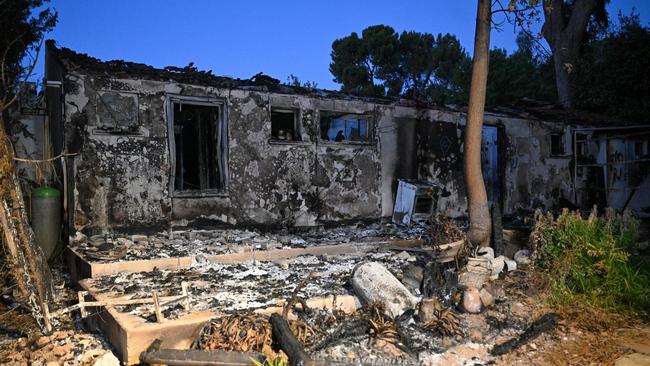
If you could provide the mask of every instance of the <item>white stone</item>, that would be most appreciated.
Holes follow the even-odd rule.
[[[531,258],[532,254],[529,250],[525,249],[524,249],[517,251],[514,256],[514,259],[517,264],[521,266],[525,266],[530,264],[531,262]]]
[[[476,288],[469,288],[463,292],[463,297],[462,304],[464,312],[473,313],[479,313],[481,310],[481,298],[479,292]]]
[[[490,260],[494,259],[495,257],[493,248],[489,247],[482,247],[477,250],[477,257],[480,258],[484,258]]]
[[[393,254],[393,258],[401,260],[409,260],[411,257],[409,253],[405,251],[403,251],[401,252],[394,255]]]
[[[421,299],[414,295],[394,276],[388,270],[384,265],[376,262],[369,262],[358,265],[353,271],[352,284],[355,291],[363,301],[370,304],[375,303],[383,303],[387,314],[392,317],[397,317],[407,310],[414,309]]]
[[[120,366],[120,362],[114,354],[110,351],[106,351],[104,354],[99,357],[94,361],[93,366]]]

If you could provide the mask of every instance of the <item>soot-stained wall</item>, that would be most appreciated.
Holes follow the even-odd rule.
[[[462,173],[464,113],[446,108],[417,108],[404,101],[367,100],[328,92],[284,93],[255,84],[210,76],[212,84],[191,83],[160,75],[180,76],[167,71],[120,61],[105,63],[76,54],[79,60],[93,66],[88,70],[76,63],[48,61],[48,67],[61,71],[49,75],[62,81],[63,111],[59,115],[63,127],[66,153],[76,155],[67,161],[69,204],[75,214],[68,217],[74,224],[74,229],[96,232],[169,226],[172,222],[204,218],[237,225],[308,226],[326,222],[391,216],[398,178],[429,180],[440,185],[443,191],[438,200],[438,210],[453,216],[466,215],[466,200]],[[519,210],[556,207],[561,199],[571,197],[571,134],[569,125],[486,114],[485,124],[499,127],[501,191],[504,214],[515,214]],[[173,190],[174,158],[172,112],[172,98],[192,99],[219,106],[222,121],[227,127],[221,130],[226,143],[221,149],[226,186],[218,191],[179,194]],[[338,143],[320,138],[320,118],[323,111],[351,113],[367,116],[371,123],[368,142]],[[271,108],[296,111],[299,141],[272,141]],[[561,135],[564,146],[563,155],[551,154],[551,134]],[[57,126],[57,105],[52,98],[51,119]]]
[[[356,100],[337,100],[296,95],[285,95],[260,91],[193,86],[179,83],[88,75],[79,71],[66,73],[65,82],[65,130],[67,151],[76,154],[74,168],[75,228],[94,231],[168,225],[171,221],[203,217],[233,224],[296,225],[313,225],[319,222],[378,217],[382,215],[380,186],[381,174],[378,128],[370,128],[370,143],[335,143],[319,139],[318,120],[321,111],[335,111],[368,115],[373,122],[381,120],[380,110],[375,104]],[[221,192],[189,196],[175,194],[170,187],[171,165],[168,112],[170,96],[199,97],[222,102],[226,109],[224,119],[227,124],[227,188]],[[291,109],[298,112],[301,142],[271,142],[271,107]]]
[[[503,213],[513,215],[522,210],[529,211],[538,208],[544,209],[557,208],[562,200],[570,200],[572,189],[572,177],[571,126],[563,124],[486,114],[484,122],[485,126],[496,126],[499,130],[499,171],[501,183],[501,200]],[[438,210],[453,216],[465,216],[467,204],[463,175],[463,136],[466,119],[464,114],[429,111],[420,118],[418,124],[418,158],[420,162],[418,172],[420,179],[432,181],[443,187],[444,194],[438,200]],[[559,135],[565,151],[560,155],[552,155],[551,150],[551,135]]]

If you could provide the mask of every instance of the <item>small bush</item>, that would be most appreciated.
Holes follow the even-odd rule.
[[[588,218],[583,218],[579,213],[566,210],[555,219],[550,215],[537,215],[535,228],[531,236],[537,255],[537,263],[548,275],[554,302],[565,303],[578,300],[597,307],[626,311],[647,312],[650,307],[650,270],[645,262],[631,256],[639,223],[628,214],[618,215],[609,210],[604,217],[599,217],[594,209]]]

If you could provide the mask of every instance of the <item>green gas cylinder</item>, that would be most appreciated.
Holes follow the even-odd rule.
[[[34,189],[32,192],[31,213],[32,225],[35,237],[35,241],[42,249],[46,258],[50,258],[54,253],[59,241],[60,236],[61,216],[61,194],[57,189],[45,186]]]

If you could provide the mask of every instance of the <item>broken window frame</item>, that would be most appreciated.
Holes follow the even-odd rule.
[[[565,142],[563,133],[551,133],[549,136],[549,149],[551,157],[567,157]],[[558,149],[554,149],[555,144],[554,143],[554,138],[557,138]]]
[[[220,196],[227,195],[228,191],[229,177],[228,165],[229,157],[228,155],[229,151],[228,142],[229,140],[227,110],[227,104],[225,98],[209,97],[210,96],[202,97],[168,94],[166,100],[165,106],[167,119],[170,169],[169,192],[172,197],[180,197],[184,198],[193,197]],[[219,168],[221,184],[221,188],[217,188],[196,190],[177,190],[175,186],[176,175],[176,152],[174,128],[174,103],[212,107],[218,108],[219,122],[218,120],[217,135],[218,139],[217,143],[220,154],[217,158],[217,163]]]
[[[271,136],[268,141],[272,144],[298,144],[302,143],[302,133],[300,123],[301,117],[300,113],[300,109],[288,107],[276,106],[271,106],[269,112],[269,119],[271,126]],[[281,139],[273,135],[273,112],[286,113],[292,113],[294,117],[293,134],[293,140]]]
[[[375,124],[372,115],[365,113],[359,113],[343,111],[327,110],[319,110],[318,121],[319,119],[318,128],[318,139],[319,143],[327,144],[344,145],[374,145],[375,141],[374,136],[374,130]],[[360,141],[350,140],[336,141],[334,140],[324,139],[322,135],[323,121],[323,116],[329,114],[334,114],[353,115],[365,118],[367,124],[366,128],[367,132],[367,140],[358,140]]]

